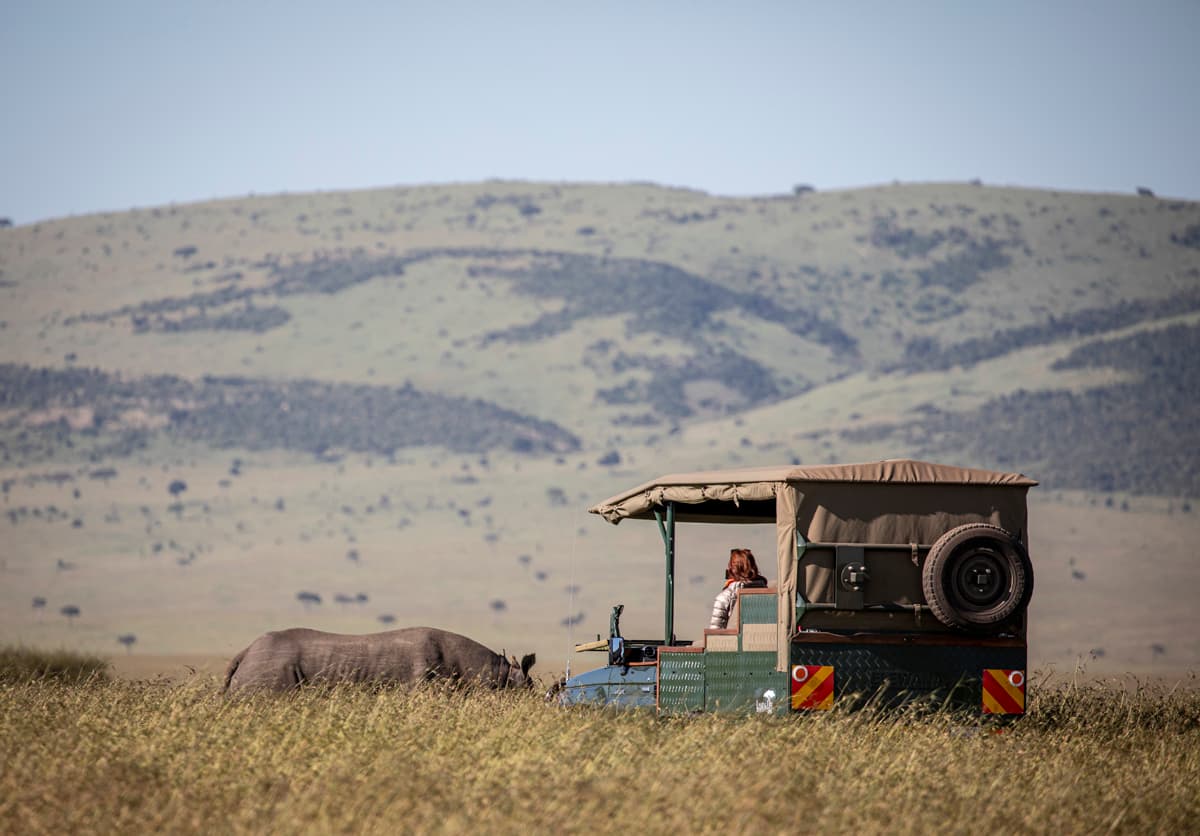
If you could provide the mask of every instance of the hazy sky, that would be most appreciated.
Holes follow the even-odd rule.
[[[645,180],[733,195],[783,193],[799,182],[827,189],[900,181],[969,180],[1073,190],[1130,192],[1145,185],[1160,194],[1200,200],[1200,0],[1165,2],[745,2],[422,2],[69,2],[9,0],[0,11],[0,104],[0,214],[19,224],[54,216],[241,195],[503,178],[582,181]]]

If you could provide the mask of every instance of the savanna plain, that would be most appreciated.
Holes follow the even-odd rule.
[[[0,660],[0,831],[11,833],[595,832],[794,832],[816,827],[828,832],[967,833],[1189,833],[1200,810],[1200,689],[1125,682],[1035,682],[1027,717],[1004,725],[936,710],[827,712],[781,718],[704,715],[668,717],[600,709],[565,709],[545,703],[539,691],[454,691],[430,687],[405,690],[344,687],[227,700],[211,676],[180,683],[111,679],[99,659],[8,649]]]

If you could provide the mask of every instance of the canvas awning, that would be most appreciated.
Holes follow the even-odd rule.
[[[669,503],[675,505],[675,520],[682,522],[740,523],[774,523],[777,536],[778,647],[780,671],[787,665],[787,647],[794,627],[797,584],[796,535],[799,530],[809,542],[854,543],[929,544],[947,530],[966,522],[989,522],[1024,537],[1026,529],[1026,491],[1038,483],[1020,474],[952,466],[907,459],[851,464],[750,468],[665,475],[606,499],[588,510],[615,524],[626,518],[651,519]]]
[[[602,501],[587,510],[615,524],[626,518],[653,519],[655,507],[660,509],[669,501],[685,506],[731,503],[734,507],[723,510],[677,507],[677,519],[682,521],[769,522],[774,519],[774,509],[752,504],[741,510],[741,504],[773,500],[778,486],[785,483],[815,483],[1006,486],[1029,488],[1038,483],[1020,474],[951,466],[908,459],[893,459],[867,463],[806,466],[802,465],[733,469],[664,475]]]

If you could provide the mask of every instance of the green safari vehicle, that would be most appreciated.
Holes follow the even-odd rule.
[[[780,713],[828,709],[838,700],[875,700],[891,705],[922,698],[1001,715],[1023,714],[1026,700],[1027,610],[1034,583],[1027,542],[1027,491],[1037,483],[1020,474],[956,467],[912,460],[887,460],[860,464],[769,467],[666,475],[615,495],[588,509],[615,524],[627,519],[656,521],[664,543],[665,609],[663,638],[638,640],[620,635],[620,607],[614,607],[607,638],[575,647],[608,653],[607,665],[567,679],[557,694],[560,702],[653,708],[662,713],[709,711]],[[774,524],[777,542],[775,583],[767,588],[742,588],[726,630],[704,630],[701,641],[678,641],[674,630],[677,524]]]

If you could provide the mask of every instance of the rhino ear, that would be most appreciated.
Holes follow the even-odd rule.
[[[523,674],[528,675],[529,671],[536,662],[536,654],[528,654],[521,659],[520,668]]]

